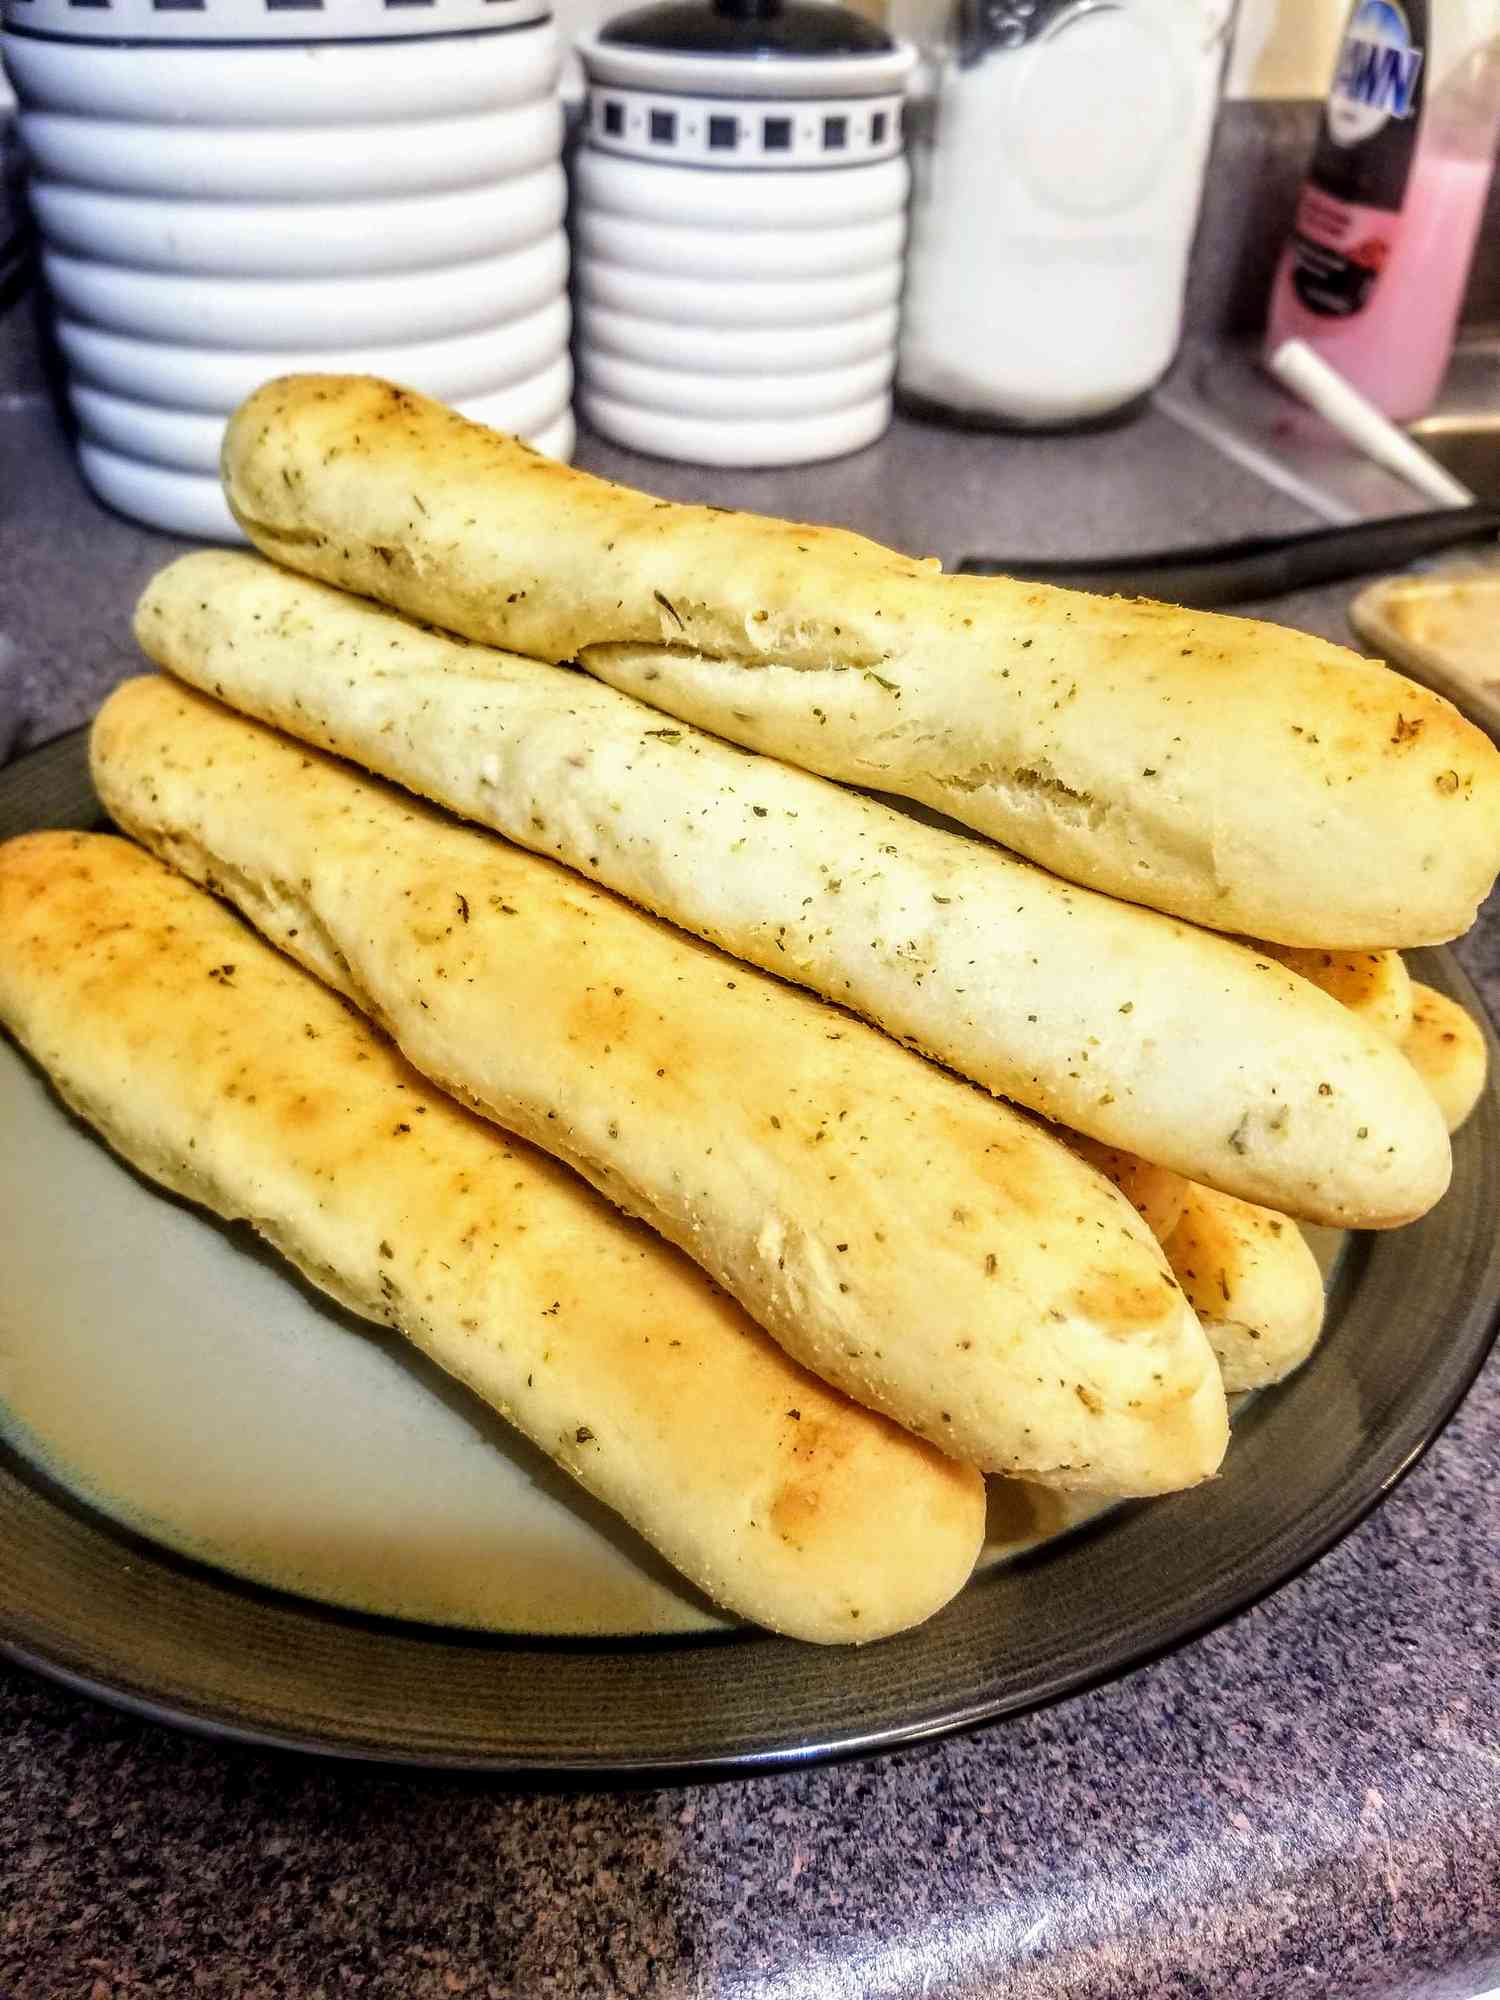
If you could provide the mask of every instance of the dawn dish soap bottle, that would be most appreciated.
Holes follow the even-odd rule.
[[[1500,119],[1500,0],[1354,0],[1312,162],[1272,291],[1266,351],[1295,336],[1305,341],[1390,417],[1404,422],[1431,408],[1447,367],[1489,190]]]

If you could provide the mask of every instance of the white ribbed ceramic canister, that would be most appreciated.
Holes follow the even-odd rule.
[[[599,433],[643,452],[720,466],[772,466],[832,458],[873,442],[890,421],[907,189],[900,102],[913,54],[866,20],[820,0],[669,0],[617,18],[578,44],[588,81],[586,141],[577,159],[573,226],[579,410]]]
[[[217,456],[225,418],[244,394],[272,375],[300,369],[375,372],[439,397],[562,458],[573,449],[559,43],[544,0],[0,0],[7,58],[32,171],[30,191],[85,475],[100,498],[154,527],[217,540],[239,537],[217,483]]]

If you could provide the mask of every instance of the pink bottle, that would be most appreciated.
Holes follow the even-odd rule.
[[[1272,291],[1266,352],[1294,335],[1306,341],[1390,417],[1409,421],[1432,407],[1446,369],[1491,180],[1500,106],[1500,0],[1354,0],[1311,168]]]

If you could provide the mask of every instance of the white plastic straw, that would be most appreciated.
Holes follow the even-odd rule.
[[[1476,496],[1385,416],[1304,341],[1294,338],[1279,345],[1267,362],[1272,374],[1361,452],[1390,471],[1440,507],[1459,507],[1474,504]]]

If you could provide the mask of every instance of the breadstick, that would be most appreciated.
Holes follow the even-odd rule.
[[[1158,1241],[1165,1246],[1182,1215],[1190,1183],[1185,1178],[1169,1169],[1157,1166],[1128,1151],[1107,1146],[1076,1132],[1063,1132],[1064,1142],[1111,1181],[1139,1213]]]
[[[1194,1184],[1127,1153],[1102,1148],[1076,1134],[1066,1134],[1066,1142],[1114,1182],[1138,1210],[1162,1244],[1176,1278],[1190,1300],[1219,1363],[1227,1392],[1268,1385],[1298,1366],[1315,1345],[1322,1323],[1325,1295],[1318,1265],[1296,1223],[1276,1212]]]
[[[1471,1113],[1483,1089],[1487,1072],[1487,1050],[1483,1032],[1463,1007],[1432,988],[1412,980],[1399,954],[1391,951],[1352,953],[1289,949],[1269,945],[1265,952],[1339,1001],[1362,1020],[1390,1038],[1402,1050],[1437,1103],[1449,1133],[1457,1131]]]
[[[926,1618],[963,1585],[983,1535],[984,1492],[978,1476],[826,1388],[788,1360],[679,1254],[624,1218],[573,1176],[433,1090],[363,1021],[204,894],[125,842],[105,836],[39,833],[0,848],[0,1019],[45,1068],[68,1103],[143,1173],[222,1216],[246,1219],[316,1285],[356,1312],[396,1328],[491,1404],[722,1605],[779,1630],[820,1643],[876,1638]]]
[[[106,703],[94,730],[94,779],[114,818],[190,874],[223,889],[263,931],[381,1021],[423,1073],[559,1158],[688,1252],[800,1361],[854,1397],[975,1464],[1079,1488],[1145,1493],[1188,1484],[1215,1469],[1228,1432],[1212,1357],[1149,1232],[1117,1193],[1038,1126],[845,1014],[683,936],[553,864],[463,825],[172,682],[129,683]]]
[[[1413,1006],[1411,1025],[1400,1046],[1437,1102],[1450,1132],[1457,1131],[1470,1116],[1484,1088],[1487,1072],[1487,1043],[1479,1025],[1460,1004],[1421,982],[1412,982]]]
[[[1216,928],[1298,945],[1368,948],[1436,942],[1465,930],[1500,867],[1500,752],[1449,703],[1420,685],[1326,641],[1263,623],[1001,579],[955,578],[847,532],[662,501],[557,464],[426,399],[370,377],[300,375],[269,382],[242,406],[226,430],[222,465],[229,504],[251,541],[277,560],[492,645],[582,666],[678,717],[829,776],[923,801],[1073,881]]]
[[[387,611],[241,554],[203,553],[171,565],[146,589],[135,622],[143,648],[161,665],[240,708],[368,767],[614,888],[669,921],[854,1010],[1000,1095],[1190,1177],[1313,1219],[1375,1227],[1401,1223],[1432,1205],[1448,1182],[1448,1140],[1431,1101],[1391,1045],[1301,979],[1233,942],[1072,886],[990,847],[675,724],[584,676],[419,629]]]
[[[1193,1304],[1219,1362],[1226,1392],[1264,1387],[1281,1379],[1304,1361],[1317,1342],[1323,1323],[1325,1295],[1321,1272],[1311,1250],[1293,1220],[1210,1189],[1188,1185],[1182,1214],[1165,1246],[1172,1268]]]
[[[1370,1027],[1399,1045],[1411,1028],[1413,1007],[1412,981],[1398,952],[1389,950],[1356,952],[1264,946],[1248,942],[1325,992]]]

